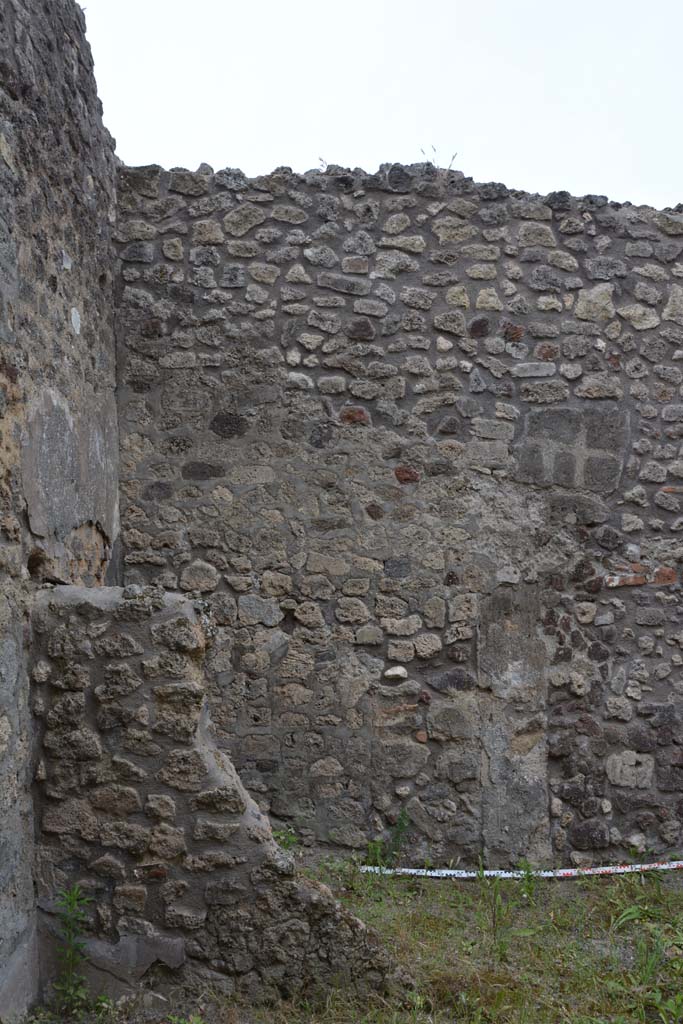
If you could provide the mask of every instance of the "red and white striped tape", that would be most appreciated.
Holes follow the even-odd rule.
[[[683,868],[683,860],[676,860],[643,864],[611,865],[583,868],[542,869],[526,871],[522,870],[499,870],[491,869],[482,871],[454,869],[388,868],[363,865],[360,870],[364,873],[397,876],[406,876],[436,878],[472,879],[483,877],[492,877],[506,879],[521,879],[530,875],[539,878],[571,879],[591,876],[631,874],[652,871],[671,871]]]

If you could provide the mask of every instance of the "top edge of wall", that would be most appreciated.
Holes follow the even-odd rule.
[[[499,182],[476,182],[459,170],[440,168],[428,162],[410,164],[384,163],[373,174],[361,168],[349,168],[333,164],[298,173],[288,166],[278,166],[267,174],[249,177],[239,168],[227,167],[216,171],[204,162],[194,171],[181,167],[165,168],[158,164],[128,165],[119,160],[119,173],[126,176],[129,187],[135,188],[135,178],[166,175],[173,177],[188,176],[198,182],[204,180],[206,185],[236,191],[267,191],[275,186],[280,188],[301,185],[325,190],[332,187],[351,194],[375,191],[403,194],[414,192],[427,198],[473,197],[483,201],[513,199],[540,202],[554,211],[568,209],[578,203],[587,208],[605,208],[655,214],[662,213],[683,215],[683,203],[660,208],[649,205],[611,200],[606,195],[592,194],[574,196],[566,190],[553,191],[545,195],[509,187]],[[200,194],[186,186],[175,187],[171,180],[169,190],[194,195]],[[680,230],[672,233],[683,233],[683,219]]]

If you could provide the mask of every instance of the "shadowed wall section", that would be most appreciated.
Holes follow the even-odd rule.
[[[342,984],[362,990],[386,987],[392,974],[390,960],[361,922],[342,909],[326,887],[298,878],[291,858],[275,844],[269,824],[242,785],[228,757],[215,746],[203,670],[206,637],[192,604],[181,595],[168,595],[156,589],[59,587],[39,595],[33,614],[35,706],[42,725],[36,803],[42,837],[39,853],[38,894],[48,955],[58,934],[53,917],[55,892],[76,882],[93,898],[87,950],[90,975],[96,989],[119,995],[142,985],[160,990],[208,985],[258,1001]]]
[[[114,143],[102,125],[82,13],[71,0],[5,0],[0,6],[0,1020],[13,1020],[36,995],[39,981],[33,877],[34,840],[31,801],[31,733],[27,663],[28,615],[35,587],[45,579],[101,584],[110,567],[118,533],[118,439],[114,398],[113,271],[110,238],[114,217]]]

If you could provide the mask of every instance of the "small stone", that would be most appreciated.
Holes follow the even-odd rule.
[[[370,613],[365,603],[358,598],[348,597],[341,597],[338,601],[335,610],[335,616],[338,621],[345,623],[365,623],[371,618]]]
[[[475,280],[494,280],[497,276],[497,270],[494,264],[483,263],[470,265],[465,271],[466,275]]]
[[[9,743],[12,732],[11,724],[7,716],[3,715],[0,718],[0,758],[4,755],[9,747]]]
[[[442,643],[440,637],[436,634],[421,634],[415,637],[413,641],[417,657],[424,660],[432,657],[442,649]]]
[[[413,643],[409,641],[404,641],[390,640],[387,647],[387,655],[390,660],[405,662],[411,662],[415,657],[415,651]]]
[[[317,284],[319,288],[328,289],[348,295],[367,295],[370,291],[371,284],[370,281],[357,277],[346,277],[341,274],[325,271],[317,274]]]
[[[616,311],[613,302],[613,294],[614,286],[610,284],[601,284],[589,289],[581,289],[578,294],[575,313],[579,319],[597,322],[605,322],[614,318]]]
[[[277,279],[281,273],[280,268],[269,264],[259,263],[252,263],[248,269],[249,274],[253,280],[263,284],[273,284]]]
[[[215,221],[207,220],[196,222],[193,227],[192,238],[193,242],[198,245],[221,244],[224,240],[224,235],[219,225]]]
[[[274,598],[262,598],[252,593],[238,597],[238,617],[241,624],[248,625],[261,624],[272,627],[281,622],[284,617],[284,613],[280,607],[279,602]]]
[[[425,289],[413,287],[405,287],[401,290],[400,297],[404,304],[412,308],[423,310],[430,309],[436,297],[436,293]]]
[[[162,822],[155,827],[151,834],[149,846],[149,852],[165,860],[173,860],[185,852],[186,846],[184,831],[179,828],[175,828],[166,822]]]
[[[367,298],[355,300],[353,308],[356,313],[367,316],[380,317],[384,317],[388,311],[388,307],[383,301]]]
[[[495,289],[491,288],[486,288],[479,291],[475,303],[475,308],[479,310],[502,311],[504,307]]]
[[[474,226],[461,218],[446,216],[434,222],[432,229],[441,244],[464,242],[472,238],[477,232]]]
[[[162,246],[163,255],[168,259],[175,262],[181,261],[184,257],[184,249],[182,241],[180,238],[171,238],[163,241]]]
[[[422,620],[419,615],[414,614],[404,618],[385,618],[381,619],[381,624],[383,628],[389,635],[403,637],[412,635],[418,632],[422,625]],[[411,646],[414,648],[414,642]]]
[[[341,265],[343,273],[350,274],[367,274],[369,270],[369,261],[367,257],[363,256],[347,256],[343,257]]]
[[[446,603],[443,598],[435,596],[430,598],[425,602],[424,609],[424,615],[425,625],[429,628],[441,628],[445,625],[446,607]]]
[[[519,228],[518,239],[520,245],[530,247],[537,246],[554,248],[557,244],[551,228],[544,224],[530,222],[532,223],[522,223]]]
[[[410,218],[404,213],[397,213],[390,216],[385,222],[382,229],[385,233],[395,235],[405,230],[410,225]]]
[[[330,376],[328,377],[322,377],[318,378],[318,387],[321,393],[326,394],[342,394],[346,389],[346,381],[344,377],[340,376]]]
[[[305,222],[308,218],[306,213],[299,208],[292,205],[280,204],[276,204],[272,209],[271,216],[274,220],[291,224],[299,224]]]
[[[138,885],[129,884],[116,886],[113,892],[113,903],[116,909],[121,912],[126,911],[132,911],[135,913],[142,913],[145,907],[147,896],[147,891],[145,887]]]
[[[378,244],[383,247],[388,247],[402,251],[419,254],[423,252],[426,247],[425,239],[422,236],[416,235],[407,236],[403,235],[395,235],[388,238],[382,237]]]
[[[370,646],[376,646],[383,643],[384,638],[384,634],[381,628],[375,625],[363,625],[355,632],[355,643]]]
[[[618,314],[629,322],[634,329],[639,330],[645,330],[653,328],[659,325],[660,319],[656,312],[652,308],[638,304],[635,304],[627,306],[621,307],[617,310]]]
[[[126,871],[125,866],[121,860],[110,854],[105,854],[89,864],[89,869],[104,877],[123,881],[126,876]]]
[[[287,374],[287,383],[289,387],[302,391],[311,390],[314,388],[314,383],[312,378],[306,374],[292,371]]]
[[[306,260],[314,265],[330,268],[339,262],[339,259],[335,252],[329,246],[321,245],[312,246],[303,250],[303,255]]]
[[[333,757],[326,757],[313,762],[310,767],[309,773],[312,778],[334,778],[344,774],[344,769],[338,760]]]
[[[163,820],[172,820],[175,818],[176,810],[175,802],[170,796],[162,794],[149,794],[145,803],[145,812],[151,817]]]
[[[675,284],[671,286],[667,303],[662,314],[662,319],[683,325],[683,286]]]
[[[655,221],[660,230],[666,234],[672,236],[683,235],[683,218],[672,213],[658,211],[655,215]]]
[[[176,192],[189,196],[197,196],[204,195],[209,189],[210,173],[192,172],[186,169],[178,168],[171,171],[169,182],[169,191]]]
[[[456,286],[449,288],[446,294],[446,301],[448,305],[459,307],[466,309],[471,305],[467,291],[463,285],[456,285]]]
[[[220,575],[214,566],[202,560],[196,560],[182,570],[179,583],[181,590],[190,591],[209,592],[215,590],[220,580]]]
[[[585,376],[575,390],[575,393],[578,397],[592,399],[619,398],[623,398],[623,391],[620,386],[618,376],[612,376],[606,373],[599,373]]]
[[[612,784],[619,787],[646,789],[652,784],[654,773],[654,759],[651,755],[630,750],[626,750],[620,753],[614,753],[608,756],[606,762],[607,777]]]
[[[591,259],[587,259],[585,263],[586,271],[589,278],[593,280],[610,280],[616,277],[625,277],[628,271],[626,265],[623,260],[608,256],[602,255]]]
[[[523,400],[532,403],[545,404],[562,401],[566,401],[569,396],[569,389],[567,383],[562,380],[557,379],[552,381],[533,383],[525,383],[521,385],[520,393]]]
[[[223,221],[223,225],[227,233],[234,236],[242,236],[252,229],[266,220],[266,215],[261,208],[250,203],[245,203],[226,214]]]
[[[582,624],[590,624],[595,618],[597,610],[597,606],[591,602],[577,602],[574,607],[574,611],[578,622]]]
[[[390,680],[404,680],[408,678],[408,671],[402,666],[393,666],[384,671],[384,677]]]
[[[459,336],[464,336],[466,332],[466,325],[464,315],[459,312],[436,314],[433,320],[434,326],[439,330]]]
[[[295,264],[287,273],[285,279],[291,283],[311,283],[311,278],[301,264]]]
[[[313,628],[324,626],[324,618],[321,610],[317,603],[310,601],[308,602],[302,602],[294,611],[294,616],[296,620],[306,627]]]
[[[549,362],[532,362],[530,363],[520,363],[513,365],[510,369],[510,373],[515,377],[544,377],[553,376],[556,372],[554,364]]]

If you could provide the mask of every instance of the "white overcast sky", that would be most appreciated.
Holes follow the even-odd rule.
[[[683,0],[285,0],[83,0],[106,124],[117,140],[118,156],[128,164],[157,163],[194,169],[200,164],[239,167],[252,176],[285,164],[300,172],[325,162],[375,171],[381,162],[421,162],[424,151],[444,167],[457,152],[453,166],[480,181],[501,181],[510,187],[542,192],[565,189],[575,194],[598,193],[615,200],[664,206],[683,202]]]

